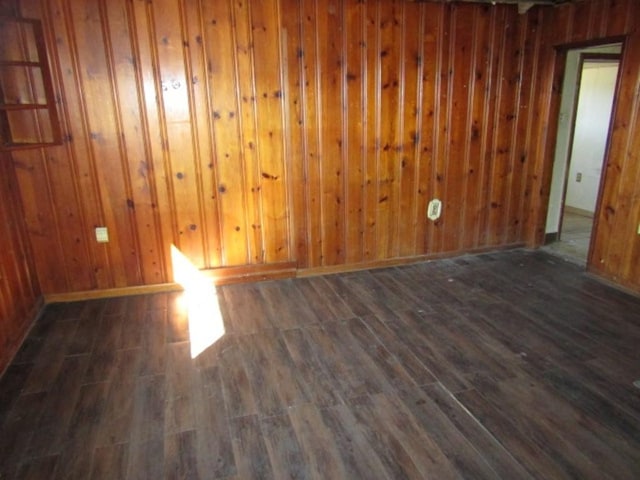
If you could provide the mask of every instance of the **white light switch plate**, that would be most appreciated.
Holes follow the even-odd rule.
[[[442,208],[442,202],[438,199],[432,199],[428,205],[427,212],[427,216],[430,220],[435,221],[440,217]]]
[[[107,227],[96,227],[95,229],[95,233],[97,242],[102,243],[108,243],[109,241],[108,231]]]

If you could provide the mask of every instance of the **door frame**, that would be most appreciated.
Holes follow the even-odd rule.
[[[539,246],[547,244],[550,236],[547,232],[546,226],[550,211],[552,181],[554,177],[554,167],[556,163],[556,155],[560,146],[558,137],[559,125],[559,115],[561,111],[562,92],[566,72],[568,53],[573,50],[587,49],[593,47],[604,47],[619,44],[620,48],[619,54],[621,59],[616,84],[609,128],[603,161],[605,166],[609,158],[611,139],[612,125],[616,115],[624,60],[627,43],[627,35],[622,35],[602,38],[588,41],[559,44],[554,45],[555,56],[553,69],[551,74],[552,78],[553,90],[549,111],[551,128],[549,142],[545,149],[542,187],[546,193],[542,204],[537,223],[539,230],[531,237],[532,246]],[[601,210],[602,194],[607,181],[607,172],[605,168],[601,176],[591,239],[585,268],[590,271],[591,259],[599,225],[599,218]]]
[[[569,129],[568,146],[561,197],[559,221],[556,242],[562,239],[562,231],[570,171],[573,155],[575,131],[578,118],[577,114],[580,96],[583,87],[582,80],[584,65],[587,62],[615,63],[618,65],[618,70],[608,125],[606,143],[602,161],[602,167],[598,182],[598,191],[596,195],[596,204],[593,216],[594,225],[591,236],[593,237],[595,229],[595,220],[598,215],[599,205],[603,188],[604,167],[608,153],[614,115],[614,110],[617,94],[620,71],[620,65],[622,57],[621,53],[612,53],[580,52],[579,57],[575,91],[572,103],[572,109],[571,124]],[[591,237],[587,256],[589,259],[591,252]]]

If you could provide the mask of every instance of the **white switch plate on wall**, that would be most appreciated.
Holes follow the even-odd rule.
[[[440,217],[442,208],[442,201],[436,198],[431,200],[428,205],[427,212],[427,216],[430,220],[435,221]]]
[[[95,233],[97,242],[102,243],[108,243],[109,241],[108,231],[107,227],[96,227],[95,229]]]

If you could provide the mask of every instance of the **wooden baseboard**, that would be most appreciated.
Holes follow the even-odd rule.
[[[210,278],[214,285],[218,285],[269,280],[295,277],[297,265],[294,261],[274,264],[253,265],[199,270],[205,277]],[[122,287],[107,289],[48,294],[44,295],[44,304],[69,302],[96,299],[180,291],[184,288],[177,283],[160,284]]]
[[[519,242],[513,244],[498,246],[481,247],[469,250],[439,253],[397,258],[352,264],[314,267],[297,270],[297,277],[306,277],[331,274],[373,269],[385,268],[410,264],[424,261],[442,259],[455,257],[463,255],[470,255],[490,252],[507,250],[525,247],[524,243]]]
[[[564,212],[578,215],[583,216],[590,218],[594,218],[594,212],[593,212],[575,207],[573,207],[565,205],[564,208]]]
[[[468,250],[397,258],[354,264],[327,266],[299,269],[296,262],[285,262],[273,264],[252,265],[199,270],[203,275],[211,279],[213,285],[221,285],[289,278],[314,276],[327,274],[340,273],[405,265],[422,261],[450,258],[462,255],[479,254],[489,252],[506,250],[525,247],[525,243],[515,243],[509,245],[484,247]],[[126,287],[98,290],[48,294],[44,296],[44,304],[126,296],[179,291],[184,290],[179,284],[175,283],[160,284]]]
[[[296,276],[297,266],[297,262],[280,262],[282,263],[225,267],[201,270],[201,273],[208,277],[210,277],[215,285],[223,285],[228,284],[270,280],[275,279],[292,278]]]
[[[617,278],[611,278],[587,266],[587,271],[585,273],[588,277],[617,290],[640,299],[640,288],[638,285],[627,282],[621,281]]]
[[[70,302],[95,299],[148,294],[179,291],[184,290],[179,284],[173,283],[161,284],[123,287],[107,289],[60,293],[46,294],[44,297],[45,304]]]

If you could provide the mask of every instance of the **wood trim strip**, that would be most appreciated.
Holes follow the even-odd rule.
[[[299,269],[296,262],[284,262],[276,264],[227,267],[200,270],[204,275],[211,278],[214,285],[222,285],[291,278],[302,278],[329,274],[351,272],[372,269],[385,268],[410,264],[424,261],[456,257],[462,255],[470,255],[515,249],[525,247],[524,243],[521,242],[498,247],[481,247],[466,251],[448,252],[382,260],[378,260],[357,264],[324,266]],[[44,295],[44,304],[71,302],[75,301],[147,294],[181,291],[183,287],[176,283],[137,286]]]
[[[251,282],[295,277],[297,266],[296,262],[285,262],[277,264],[240,266],[236,267],[226,267],[200,270],[204,276],[211,278],[214,285]],[[49,294],[43,295],[45,304],[125,296],[181,291],[183,287],[177,283],[162,283],[164,284],[145,285],[63,293]]]
[[[284,262],[268,264],[248,265],[200,270],[204,275],[211,278],[216,285],[221,285],[233,283],[240,283],[285,278],[291,278],[296,276],[297,266],[297,262]]]
[[[300,278],[330,274],[351,272],[365,270],[400,266],[430,260],[442,259],[455,257],[463,255],[470,255],[522,248],[526,246],[523,242],[513,243],[513,244],[496,247],[480,247],[462,251],[444,252],[421,255],[417,255],[408,257],[378,260],[356,264],[336,265],[298,269],[296,273],[296,277]]]
[[[141,286],[123,287],[112,288],[106,289],[81,291],[64,293],[44,294],[44,304],[47,305],[53,303],[62,303],[87,300],[117,297],[179,291],[183,290],[182,286],[176,283],[168,283],[164,284],[146,285]]]
[[[585,274],[587,277],[595,280],[607,286],[631,296],[638,298],[640,298],[640,293],[637,289],[637,286],[632,282],[621,279],[615,276],[600,272],[590,271],[589,268]]]

